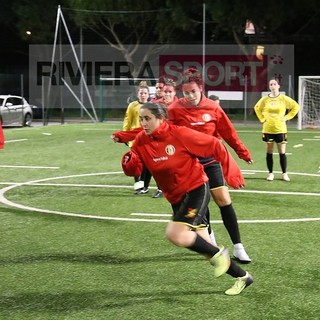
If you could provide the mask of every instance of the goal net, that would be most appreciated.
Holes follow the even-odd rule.
[[[300,130],[306,128],[318,128],[320,125],[320,76],[299,76],[299,101],[300,109],[298,115],[298,129]]]

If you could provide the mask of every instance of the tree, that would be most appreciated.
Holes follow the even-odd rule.
[[[179,34],[195,23],[184,14],[183,7],[175,6],[173,11],[172,9],[173,1],[162,1],[159,5],[159,1],[153,0],[146,2],[137,2],[122,0],[115,1],[85,0],[69,0],[70,7],[74,8],[72,15],[76,25],[83,28],[87,28],[96,34],[107,44],[121,52],[126,61],[133,66],[137,65],[134,62],[135,54],[140,45],[144,44],[148,44],[143,60],[147,61],[151,53],[155,53],[155,50],[159,50],[159,46],[174,42],[179,39]],[[132,70],[132,75],[137,76],[140,70]],[[195,1],[191,1],[194,7],[199,7],[199,3]]]
[[[320,21],[320,8],[316,0],[309,0],[303,3],[297,0],[290,1],[280,1],[274,0],[257,2],[252,0],[243,0],[239,1],[229,0],[217,0],[208,2],[207,8],[212,18],[218,21],[216,32],[219,39],[224,40],[231,35],[238,44],[243,37],[245,21],[248,19],[253,22],[256,30],[256,34],[254,38],[255,42],[280,43],[293,43],[305,40],[308,37],[318,37],[317,27]]]
[[[152,0],[141,2],[129,0],[49,0],[45,1],[39,0],[30,1],[26,0],[13,0],[5,3],[5,8],[10,8],[11,18],[22,39],[30,42],[45,43],[52,42],[55,28],[57,5],[61,4],[63,12],[67,12],[70,20],[74,21],[71,27],[75,30],[80,27],[89,30],[98,36],[94,40],[106,43],[120,51],[128,62],[133,61],[135,52],[138,46],[142,44],[161,44],[202,43],[202,19],[203,3],[196,0],[189,0],[187,5],[179,0]],[[224,43],[236,43],[240,45],[248,43],[258,44],[277,43],[286,44],[284,43],[296,44],[301,50],[310,52],[305,46],[319,46],[318,26],[320,21],[320,7],[316,0],[308,0],[302,4],[299,0],[285,1],[271,0],[267,1],[239,0],[215,0],[206,2],[207,43],[215,44]],[[244,35],[244,28],[247,18],[254,23],[256,34],[248,37]],[[32,38],[26,39],[25,30],[32,30]],[[3,18],[9,20],[10,15],[6,15],[1,11]],[[147,56],[154,48],[150,46]]]

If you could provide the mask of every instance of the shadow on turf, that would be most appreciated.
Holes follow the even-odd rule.
[[[77,293],[73,292],[39,293],[32,293],[18,294],[10,296],[0,296],[0,310],[4,311],[9,314],[24,312],[47,312],[56,314],[59,313],[67,313],[86,310],[88,311],[95,310],[106,310],[112,308],[122,309],[126,307],[141,305],[153,304],[158,301],[170,304],[175,303],[180,303],[182,299],[192,296],[204,295],[205,296],[215,294],[221,295],[224,294],[220,291],[212,289],[193,290],[189,288],[180,290],[162,291],[157,290],[146,292],[138,292],[126,293],[117,291],[107,290],[82,292]]]
[[[108,254],[102,255],[88,255],[66,254],[54,254],[32,255],[25,256],[21,257],[0,259],[0,265],[11,264],[18,264],[35,263],[52,261],[56,261],[72,263],[86,263],[116,265],[126,264],[133,263],[146,263],[153,262],[160,263],[158,262],[179,261],[202,260],[204,259],[195,253],[189,252],[184,253],[163,255],[158,256],[144,257],[134,258],[122,257],[119,255],[112,255]]]
[[[140,292],[136,291],[129,293],[109,290],[72,292],[68,292],[66,288],[61,288],[61,291],[49,293],[34,293],[2,294],[0,297],[0,315],[6,314],[9,320],[12,315],[16,314],[33,312],[59,314],[64,315],[65,313],[76,312],[91,312],[95,310],[122,309],[133,306],[153,304],[158,301],[169,304],[179,303],[187,297],[203,295],[204,296],[216,294],[222,295],[221,290],[213,289],[208,284],[208,288],[196,289],[185,288],[169,290],[156,290]],[[119,256],[109,255],[76,255],[68,254],[27,256],[11,259],[1,259],[0,264],[18,264],[35,263],[51,261],[61,261],[79,263],[86,263],[113,264],[117,265],[122,264],[153,262],[157,263],[161,262],[165,263],[169,261],[197,259],[201,258],[189,252],[181,254],[171,254],[158,256],[137,258],[127,258]]]

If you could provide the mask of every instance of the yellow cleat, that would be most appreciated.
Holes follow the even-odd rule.
[[[237,279],[234,285],[229,289],[225,291],[225,294],[231,296],[238,295],[247,287],[253,283],[253,277],[247,272],[245,276],[237,278]]]
[[[213,271],[214,277],[219,277],[225,273],[229,269],[231,261],[230,260],[229,252],[227,248],[221,247],[218,253],[217,253],[209,260],[212,265],[213,265],[214,269]]]

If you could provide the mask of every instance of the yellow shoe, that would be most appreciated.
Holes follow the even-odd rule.
[[[212,265],[213,265],[214,269],[213,271],[214,277],[219,277],[225,273],[229,268],[231,262],[230,259],[229,252],[227,248],[221,247],[218,253],[217,253],[209,260]]]
[[[234,285],[229,289],[225,291],[225,294],[231,296],[238,295],[247,287],[253,283],[253,277],[247,272],[245,276],[237,278],[237,279]]]

